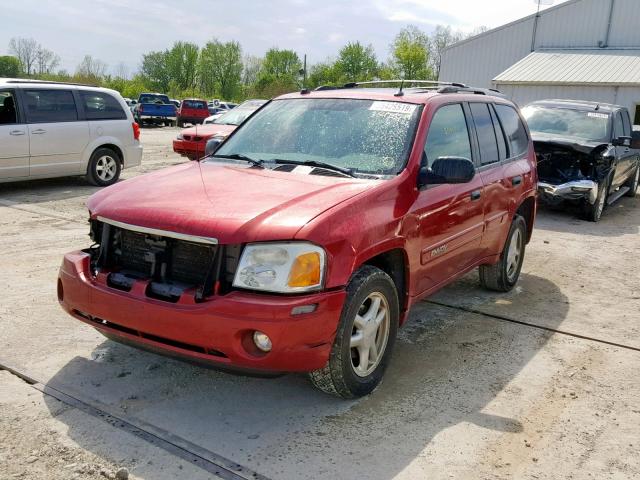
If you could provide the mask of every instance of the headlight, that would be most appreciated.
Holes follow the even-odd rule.
[[[181,133],[177,135],[177,140],[184,140],[184,138],[182,134],[183,133]]]
[[[288,293],[305,292],[322,288],[324,279],[326,254],[322,248],[307,242],[292,242],[290,243],[261,243],[249,244],[245,247],[236,272],[233,284],[234,287],[281,293]]]

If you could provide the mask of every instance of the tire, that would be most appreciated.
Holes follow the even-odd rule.
[[[118,181],[121,171],[122,166],[120,157],[112,150],[108,148],[99,148],[93,153],[89,162],[86,177],[89,182],[100,187],[110,186]]]
[[[358,270],[347,285],[347,295],[328,362],[324,367],[308,374],[314,386],[326,393],[347,399],[359,397],[369,394],[379,385],[392,355],[398,328],[399,316],[399,304],[397,291],[393,280],[383,271],[375,267],[367,265]],[[364,365],[360,363],[361,353],[365,348],[368,361]],[[379,355],[372,360],[374,347]],[[379,322],[374,321],[386,312]]]
[[[597,198],[595,203],[592,205],[587,202],[584,206],[584,218],[589,221],[594,222],[598,222],[601,218],[603,213],[606,208],[606,204],[609,191],[610,180],[608,176],[599,185]]]
[[[499,262],[493,265],[480,265],[479,270],[480,285],[489,290],[501,292],[508,292],[515,286],[519,278],[523,263],[525,254],[527,233],[527,226],[523,217],[516,214],[512,222]]]
[[[635,197],[637,192],[640,181],[640,166],[637,166],[633,175],[629,179],[625,185],[625,186],[629,187],[629,191],[625,195],[628,197]]]
[[[179,122],[178,120],[177,125],[179,128],[184,128],[184,124],[185,126],[184,122],[180,121]]]

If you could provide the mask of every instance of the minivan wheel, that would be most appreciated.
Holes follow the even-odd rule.
[[[375,267],[366,265],[357,271],[347,286],[347,295],[328,362],[323,368],[309,373],[313,385],[327,393],[344,398],[355,398],[369,394],[379,385],[392,355],[399,322],[399,304],[397,291],[393,280],[383,271]]]
[[[485,288],[493,291],[508,292],[515,286],[519,278],[524,258],[527,234],[527,226],[523,217],[519,215],[515,215],[508,234],[507,239],[498,263],[491,265],[481,265],[479,268],[479,276],[481,285]]]
[[[629,191],[625,195],[629,197],[635,197],[637,192],[640,180],[640,165],[635,170],[634,174],[630,177],[626,184],[629,188]]]
[[[118,181],[121,171],[121,164],[119,156],[112,150],[108,148],[98,148],[92,155],[88,166],[87,175],[87,180],[93,184],[102,187],[112,185]]]

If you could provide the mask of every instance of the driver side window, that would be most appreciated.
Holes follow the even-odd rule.
[[[467,124],[463,108],[461,104],[452,104],[444,106],[437,110],[430,124],[427,139],[425,144],[423,162],[426,158],[427,166],[431,167],[437,158],[446,156],[453,157],[461,157],[472,160],[471,148]]]

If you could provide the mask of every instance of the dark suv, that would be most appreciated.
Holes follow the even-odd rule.
[[[518,280],[536,214],[536,162],[527,130],[514,104],[491,91],[424,81],[420,88],[361,88],[355,83],[339,89],[305,90],[269,101],[238,127],[208,158],[140,176],[92,196],[88,203],[93,247],[65,255],[58,283],[58,298],[65,311],[115,340],[229,369],[268,373],[307,372],[318,389],[344,397],[367,395],[378,385],[391,358],[396,334],[414,304],[478,266],[483,287],[502,292],[512,289]]]
[[[544,100],[530,104],[522,110],[533,136],[538,165],[540,199],[548,203],[557,204],[566,200],[581,204],[586,219],[596,222],[600,219],[605,208],[623,196],[634,197],[638,188],[640,172],[640,132],[633,132],[628,110],[621,106],[601,103],[567,100]]]

